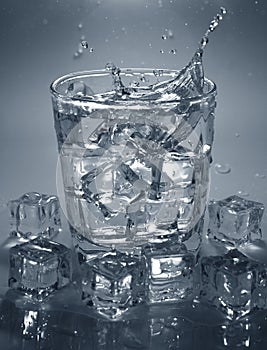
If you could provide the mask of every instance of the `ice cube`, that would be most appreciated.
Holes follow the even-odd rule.
[[[137,158],[126,162],[121,163],[115,170],[113,176],[113,185],[114,195],[117,196],[124,197],[122,196],[128,197],[131,201],[138,196],[141,192],[149,189],[151,183],[152,177],[152,170],[150,165],[145,159]]]
[[[179,238],[181,237],[183,241],[183,243],[186,247],[188,251],[197,254],[198,251],[200,247],[202,241],[203,231],[204,221],[204,217],[202,217],[194,227],[189,231],[183,233],[179,231]]]
[[[256,239],[260,239],[262,235],[261,232],[260,225],[264,210],[264,205],[260,203],[245,199],[235,195],[219,201],[211,201],[209,204],[209,221],[208,236],[213,239],[220,241],[231,246],[235,246],[244,243],[250,242]]]
[[[224,313],[225,313],[228,319],[238,319],[247,314],[256,306],[260,305],[260,302],[263,301],[264,295],[261,295],[260,284],[265,288],[266,284],[266,268],[261,264],[251,260],[236,249],[234,249],[222,256],[214,256],[202,258],[201,265],[201,274],[202,286],[201,297],[215,306]]]
[[[60,217],[60,209],[58,197],[38,193],[36,192],[31,192],[25,194],[18,199],[9,201],[8,206],[10,210],[11,220],[11,234],[18,237],[29,238],[33,238],[40,235],[41,236],[51,238],[60,231],[61,224]]]
[[[114,251],[102,255],[102,257],[87,261],[81,266],[83,279],[82,284],[82,299],[86,305],[95,307],[98,312],[111,319],[118,318],[132,306],[143,301],[144,297],[144,264],[142,259],[126,254]]]
[[[186,247],[182,244],[170,241],[167,242],[150,244],[144,247],[144,253],[147,263],[147,270],[146,283],[148,290],[148,302],[153,303],[170,302],[179,301],[190,298],[192,296],[194,279],[193,275],[195,263],[195,256],[187,251]]]
[[[109,219],[113,217],[115,215],[109,207],[105,204],[103,202],[101,199],[104,196],[97,192],[102,190],[102,187],[98,188],[97,188],[96,184],[96,180],[98,176],[103,176],[103,169],[105,168],[98,167],[89,172],[81,177],[81,182],[82,194],[83,192],[82,198],[85,199],[88,204],[92,203],[103,216],[105,219]],[[109,181],[110,176],[105,176],[107,177]],[[108,173],[104,172],[104,176]]]
[[[63,245],[40,237],[20,245],[15,246],[10,249],[9,287],[20,290],[31,296],[40,300],[47,296],[54,291],[63,287],[70,282],[72,270],[71,263],[71,255],[70,250]]]

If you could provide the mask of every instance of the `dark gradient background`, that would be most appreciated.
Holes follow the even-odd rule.
[[[249,198],[267,203],[267,170],[266,147],[267,120],[266,116],[267,96],[266,82],[267,78],[266,58],[267,52],[267,3],[263,0],[218,0],[214,1],[194,0],[176,0],[171,1],[145,0],[1,0],[0,11],[0,41],[1,52],[0,59],[1,95],[0,158],[0,200],[2,204],[10,198],[16,198],[27,191],[36,191],[46,193],[56,193],[56,173],[57,151],[49,89],[50,81],[63,74],[78,70],[103,68],[109,60],[122,67],[162,67],[179,69],[186,64],[193,54],[202,35],[206,30],[211,19],[218,11],[221,6],[225,6],[228,11],[226,18],[212,35],[204,57],[206,75],[215,81],[218,87],[218,104],[216,118],[216,131],[213,155],[214,161],[212,168],[211,197],[219,199],[242,190],[250,194]],[[85,35],[90,47],[95,50],[91,53],[87,51],[78,58],[74,59],[74,52],[78,50],[81,35]],[[232,170],[228,175],[215,174],[214,167],[216,162],[229,163]],[[161,40],[166,28],[172,30],[174,35],[173,39]],[[177,49],[177,55],[168,53],[172,49]],[[79,23],[83,23],[83,29],[78,28]],[[257,173],[266,177],[256,176]]]

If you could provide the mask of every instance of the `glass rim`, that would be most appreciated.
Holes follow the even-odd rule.
[[[50,85],[50,93],[57,98],[65,99],[71,101],[81,101],[89,103],[94,103],[105,104],[107,103],[97,100],[90,100],[86,97],[80,96],[79,97],[69,96],[66,94],[59,91],[58,88],[61,84],[65,83],[71,80],[78,79],[96,76],[103,77],[105,76],[110,77],[110,72],[104,69],[98,69],[96,70],[89,70],[77,71],[65,74],[59,77],[52,81]],[[175,102],[178,103],[186,101],[191,102],[198,101],[207,98],[213,94],[216,94],[217,88],[215,82],[208,78],[204,77],[204,80],[208,83],[210,87],[208,91],[196,96],[170,100],[166,101],[161,101],[159,102],[151,100],[150,103],[154,102],[158,104]],[[125,68],[121,68],[121,73],[124,74],[137,73],[146,74],[153,74],[154,70],[162,72],[162,77],[165,74],[178,74],[179,70],[163,68]],[[136,102],[141,100],[137,99],[135,100],[127,100],[127,102]],[[125,102],[125,100],[117,100],[119,101],[114,101],[114,103]],[[165,81],[168,82],[168,80]]]

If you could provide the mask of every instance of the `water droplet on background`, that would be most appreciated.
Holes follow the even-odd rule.
[[[221,174],[229,174],[231,172],[231,168],[229,164],[225,163],[226,164],[216,163],[214,167],[216,173]]]
[[[256,172],[255,177],[262,179],[263,179],[267,176],[264,174],[257,173]]]
[[[240,197],[245,197],[249,196],[249,193],[245,191],[241,190],[239,190],[238,192],[237,190],[237,195],[242,196]]]

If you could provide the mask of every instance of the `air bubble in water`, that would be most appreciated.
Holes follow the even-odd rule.
[[[82,40],[81,42],[81,46],[85,49],[88,49],[89,47],[89,45],[87,41],[86,40]]]
[[[140,77],[140,81],[143,82],[148,82],[149,81],[148,78],[145,77],[145,75],[141,75]]]
[[[163,75],[163,70],[159,69],[161,70],[153,70],[153,73],[155,77],[158,77]]]
[[[135,81],[131,81],[133,82],[130,82],[129,86],[133,88],[135,88],[139,86],[140,85],[139,82]]]
[[[227,164],[216,163],[214,167],[214,168],[216,172],[216,173],[221,174],[229,174],[231,172],[231,168],[229,164],[225,163]]]

